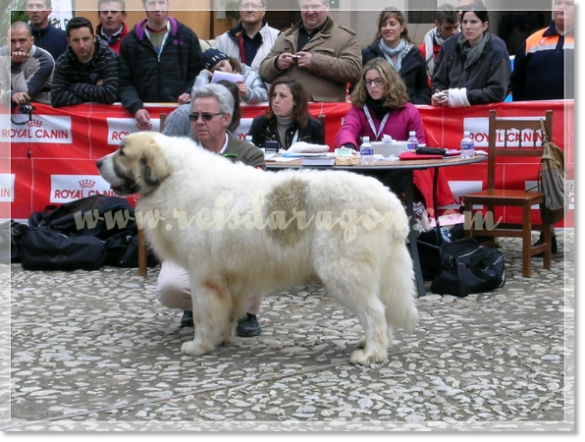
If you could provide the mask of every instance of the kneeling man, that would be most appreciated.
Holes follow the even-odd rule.
[[[239,161],[250,166],[265,169],[264,155],[260,149],[246,142],[239,139],[227,130],[231,122],[234,106],[234,98],[230,91],[225,87],[219,84],[208,84],[194,90],[192,97],[192,111],[189,117],[195,139],[207,150],[222,155],[235,162]],[[165,307],[182,309],[184,313],[180,323],[180,327],[193,327],[193,320],[191,290],[187,270],[175,264],[164,260],[158,277],[157,292],[160,301]],[[237,335],[243,337],[259,336],[261,330],[257,318],[262,298],[253,300],[251,305],[247,305],[247,317],[239,321],[236,331]],[[176,134],[166,132],[166,135],[172,136]]]

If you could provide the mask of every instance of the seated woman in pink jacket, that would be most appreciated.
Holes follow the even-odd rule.
[[[408,139],[409,131],[415,131],[420,144],[425,143],[424,126],[417,108],[409,102],[406,87],[399,74],[383,59],[378,58],[370,61],[365,65],[361,73],[360,78],[351,96],[352,107],[345,117],[344,122],[336,136],[336,147],[350,147],[359,151],[362,136],[369,136],[371,141],[381,141],[384,134],[389,134],[394,140],[404,141]],[[432,194],[434,169],[414,170],[413,179],[414,183],[426,208],[433,208],[433,201]],[[447,181],[439,170],[437,194],[437,201],[440,206],[454,203],[454,199]],[[383,180],[395,193],[403,193],[405,188],[403,180],[407,174],[396,171]]]

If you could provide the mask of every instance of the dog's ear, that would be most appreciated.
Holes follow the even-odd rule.
[[[140,166],[142,178],[145,188],[140,192],[144,194],[148,193],[158,187],[172,172],[172,167],[166,160],[160,148],[154,139],[151,139],[142,151],[140,158]]]

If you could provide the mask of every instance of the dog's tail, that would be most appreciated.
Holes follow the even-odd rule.
[[[413,331],[418,322],[418,313],[416,305],[416,290],[413,266],[413,263],[404,241],[400,242],[394,240],[388,247],[389,254],[381,270],[380,297],[385,306],[386,310],[385,314],[388,326],[394,326],[403,327],[408,331]]]

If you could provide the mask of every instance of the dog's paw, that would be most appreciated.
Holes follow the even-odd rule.
[[[189,355],[196,356],[203,355],[211,352],[215,347],[211,345],[205,345],[200,342],[192,341],[187,342],[183,343],[181,349],[182,353]]]
[[[388,358],[387,351],[373,352],[369,352],[365,350],[360,349],[353,351],[350,361],[351,363],[356,365],[371,366],[374,364],[385,362]]]

